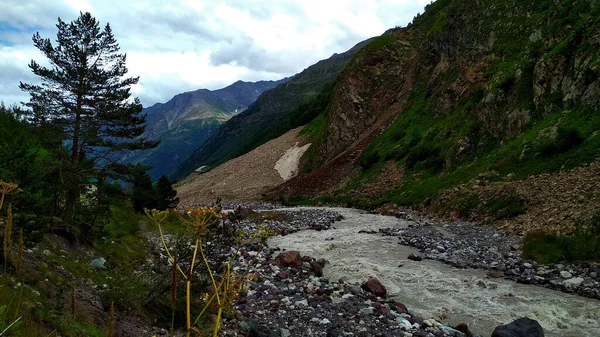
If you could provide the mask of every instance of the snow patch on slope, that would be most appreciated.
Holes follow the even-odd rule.
[[[281,158],[275,163],[274,169],[278,172],[282,179],[286,181],[294,177],[298,174],[299,168],[300,159],[305,152],[311,145],[310,143],[298,148],[298,141],[296,144],[285,152]]]

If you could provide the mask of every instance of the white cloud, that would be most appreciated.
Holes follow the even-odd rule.
[[[110,23],[122,51],[128,54],[127,64],[131,75],[140,77],[140,83],[133,88],[133,92],[140,97],[144,106],[168,100],[177,93],[203,88],[216,89],[239,80],[279,79],[297,73],[319,60],[344,51],[366,38],[378,35],[392,27],[406,25],[431,0],[296,0],[282,1],[260,0],[229,0],[213,1],[183,0],[173,1],[151,0],[128,1],[84,0],[3,0],[0,4],[0,99],[8,104],[29,99],[18,88],[19,81],[36,81],[27,66],[30,59],[44,60],[31,44],[31,36],[38,30],[43,37],[55,38],[57,17],[69,22],[77,17],[80,11],[90,11],[102,25]]]

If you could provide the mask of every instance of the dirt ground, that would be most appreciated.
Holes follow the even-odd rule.
[[[225,163],[206,173],[194,176],[190,176],[176,186],[181,205],[194,205],[200,203],[212,202],[219,198],[228,201],[259,201],[261,197],[267,190],[279,185],[285,181],[282,175],[289,179],[292,175],[290,171],[298,171],[286,166],[283,175],[275,169],[276,164],[285,154],[289,157],[291,152],[301,155],[304,151],[287,151],[293,148],[301,147],[307,143],[299,134],[301,127],[290,131],[278,138],[268,142],[248,153]],[[299,160],[291,160],[286,161],[298,164]]]

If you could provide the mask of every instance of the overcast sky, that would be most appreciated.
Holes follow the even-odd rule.
[[[364,39],[382,34],[387,29],[408,24],[432,0],[214,0],[210,1],[190,0],[0,0],[0,100],[10,104],[28,100],[28,94],[21,92],[18,86],[19,81],[32,82],[37,80],[27,66],[31,58],[40,61],[44,59],[32,44],[31,37],[37,30],[43,36],[55,40],[57,17],[69,22],[77,18],[80,11],[89,11],[103,25],[109,22],[122,51],[127,53],[127,65],[132,76],[140,76],[140,82],[132,89],[145,106],[167,101],[175,94],[202,88],[217,89],[239,80],[250,81],[279,79],[299,72],[317,61],[345,51]]]

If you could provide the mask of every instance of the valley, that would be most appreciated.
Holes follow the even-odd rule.
[[[97,337],[182,336],[277,337],[313,336],[484,337],[598,337],[600,329],[600,1],[455,0],[316,3],[289,0],[268,3],[240,2],[146,4],[132,0],[108,10],[100,2],[59,4],[50,11],[53,20],[19,4],[0,5],[0,100],[0,138],[0,337]],[[134,13],[145,20],[115,17],[114,12]],[[55,17],[80,14],[69,23]],[[35,25],[20,16],[40,18]]]

